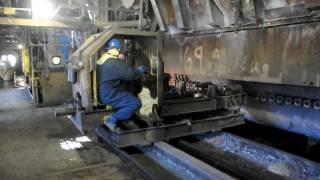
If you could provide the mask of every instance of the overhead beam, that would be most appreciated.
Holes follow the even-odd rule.
[[[186,29],[184,30],[191,29],[192,29],[192,18],[190,12],[187,11],[188,3],[187,5],[186,1],[176,0],[172,0],[173,8],[174,8],[174,12],[176,17],[177,25],[180,29]]]
[[[21,26],[28,26],[45,27],[54,27],[69,28],[70,26],[63,23],[57,21],[47,20],[38,20],[30,19],[18,18],[14,18],[0,17],[0,25],[4,25]]]
[[[20,26],[39,27],[45,27],[58,28],[71,29],[84,30],[89,29],[95,26],[101,27],[102,25],[102,28],[105,24],[100,23],[98,24],[93,24],[89,22],[73,21],[67,21],[47,20],[38,20],[34,19],[18,18],[0,17],[0,25],[15,26]]]
[[[124,21],[106,22],[98,21],[94,23],[79,21],[67,21],[47,20],[40,20],[21,18],[14,18],[0,17],[0,25],[17,26],[24,26],[41,27],[45,27],[64,28],[77,29],[82,30],[80,29],[85,30],[89,29],[93,27],[101,28],[105,27],[109,25],[112,25],[116,27],[138,27],[139,23],[139,21]],[[147,22],[144,21],[140,22],[140,25],[145,25],[146,23]]]

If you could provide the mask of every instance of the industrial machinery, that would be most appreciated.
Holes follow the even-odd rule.
[[[247,120],[264,125],[270,126],[291,132],[301,134],[319,142],[320,138],[320,113],[319,109],[320,95],[319,54],[320,30],[319,17],[320,1],[314,0],[207,0],[184,1],[174,0],[168,1],[154,0],[159,10],[157,15],[160,29],[166,31],[165,44],[163,52],[165,72],[187,74],[192,78],[201,81],[222,81],[241,85],[248,94],[248,104],[242,108]]]
[[[142,102],[142,107],[135,117],[131,121],[125,122],[119,124],[120,130],[117,132],[111,132],[103,125],[97,129],[98,135],[113,144],[119,147],[140,144],[206,132],[232,126],[238,125],[243,123],[243,118],[240,112],[240,106],[246,102],[246,95],[240,86],[234,85],[218,85],[208,82],[197,82],[193,81],[184,75],[172,75],[164,73],[161,53],[163,48],[162,33],[148,32],[135,29],[117,28],[111,26],[106,28],[103,32],[91,36],[72,56],[69,60],[68,71],[68,79],[72,84],[73,90],[74,104],[61,111],[56,111],[56,115],[71,115],[71,119],[78,128],[82,130],[82,120],[85,115],[91,113],[104,113],[112,111],[112,107],[107,106],[99,103],[97,92],[98,86],[96,82],[96,62],[101,52],[100,50],[107,41],[113,37],[120,38],[125,45],[126,63],[134,67],[142,64],[148,66],[151,70],[150,74],[142,78],[140,83],[142,87],[134,85],[135,89],[133,90],[140,98]]]
[[[141,5],[140,10],[138,26],[130,23],[125,23],[121,17],[115,18],[111,21],[109,26],[104,27],[102,32],[90,36],[73,54],[69,59],[68,64],[68,80],[72,83],[73,99],[73,103],[69,104],[65,107],[56,109],[56,115],[68,115],[72,121],[81,132],[84,133],[83,125],[87,116],[94,113],[99,114],[106,114],[112,112],[112,107],[100,103],[98,99],[98,85],[96,81],[96,62],[102,52],[102,47],[107,41],[113,37],[121,38],[122,42],[127,64],[134,67],[143,64],[151,69],[150,74],[142,78],[139,83],[134,84],[134,89],[130,84],[128,88],[142,100],[142,107],[135,117],[131,121],[125,122],[119,124],[120,130],[115,133],[111,132],[103,125],[97,129],[97,134],[116,146],[120,147],[157,141],[178,137],[201,133],[242,124],[243,118],[240,112],[240,106],[246,102],[246,93],[242,90],[241,86],[228,84],[214,83],[207,81],[196,81],[184,74],[167,73],[164,69],[163,58],[164,33],[161,32],[155,33],[156,27],[152,21],[152,16],[158,23],[161,30],[161,26],[157,14],[150,13],[147,7],[152,6],[154,11],[159,13],[156,1],[140,1]],[[114,6],[119,4],[110,0],[109,5]],[[125,18],[131,17],[130,14],[124,14]],[[145,17],[147,20],[147,26],[143,22]],[[136,84],[142,84],[141,87]]]
[[[68,35],[65,31],[61,31],[53,29],[47,29],[35,28],[33,29],[28,29],[27,34],[28,40],[22,52],[23,56],[23,69],[26,79],[27,87],[36,105],[41,106],[54,105],[58,105],[66,101],[71,95],[71,85],[67,81],[65,65],[69,55],[74,49]]]
[[[317,48],[319,44],[319,2],[310,0],[300,1],[277,1],[273,0],[249,1],[224,1],[220,0],[204,1],[180,1],[176,0],[168,1],[150,0],[160,31],[164,31],[163,42],[163,49],[158,50],[164,64],[163,78],[167,72],[172,77],[176,74],[186,75],[194,81],[202,82],[214,82],[214,84],[240,84],[248,94],[248,104],[241,109],[247,120],[301,134],[307,136],[311,139],[320,139],[319,122],[319,103],[320,99],[319,84],[319,68]],[[166,113],[163,109],[166,92],[162,91],[160,99],[158,96],[157,113],[161,117],[161,113]],[[171,106],[168,110],[176,110]],[[183,93],[185,88],[181,88]]]
[[[111,132],[103,125],[97,129],[97,134],[106,141],[118,147],[122,147],[139,144],[147,144],[151,142],[164,140],[212,131],[217,131],[221,129],[238,125],[243,123],[243,117],[240,111],[240,106],[246,102],[246,95],[243,91],[241,86],[235,85],[216,85],[208,82],[204,83],[188,81],[184,79],[180,81],[176,81],[177,86],[169,86],[168,80],[158,81],[158,83],[163,83],[164,87],[159,95],[158,104],[153,104],[151,114],[151,118],[147,120],[140,116],[140,119],[134,119],[134,124],[123,122],[120,124],[121,130],[116,133]],[[143,103],[146,97],[140,96]],[[159,91],[162,89],[156,89]]]

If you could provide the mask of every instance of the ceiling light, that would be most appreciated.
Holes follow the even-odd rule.
[[[54,11],[52,3],[48,0],[32,0],[32,15],[34,19],[50,19]]]
[[[21,44],[20,43],[17,47],[19,48],[17,49],[23,49],[24,46]]]

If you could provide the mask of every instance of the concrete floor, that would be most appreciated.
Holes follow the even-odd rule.
[[[131,163],[121,159],[101,145],[93,141],[89,142],[77,142],[76,138],[82,136],[68,119],[64,118],[55,118],[53,114],[53,108],[36,108],[34,107],[26,89],[13,88],[11,84],[0,83],[0,179],[4,179],[8,180],[13,179],[142,179],[140,172]],[[75,148],[81,146],[81,148]]]

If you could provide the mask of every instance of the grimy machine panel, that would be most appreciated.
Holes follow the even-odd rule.
[[[320,139],[320,65],[319,61],[320,55],[319,51],[320,41],[320,23],[319,14],[320,2],[311,0],[300,1],[292,0],[283,1],[273,0],[243,0],[233,1],[229,0],[199,1],[183,1],[174,0],[170,1],[155,1],[166,8],[160,8],[159,20],[163,23],[163,28],[167,31],[164,48],[165,72],[177,74],[185,74],[202,81],[216,81],[241,84],[248,93],[248,103],[242,110],[247,120],[252,121],[308,136],[314,139]]]

